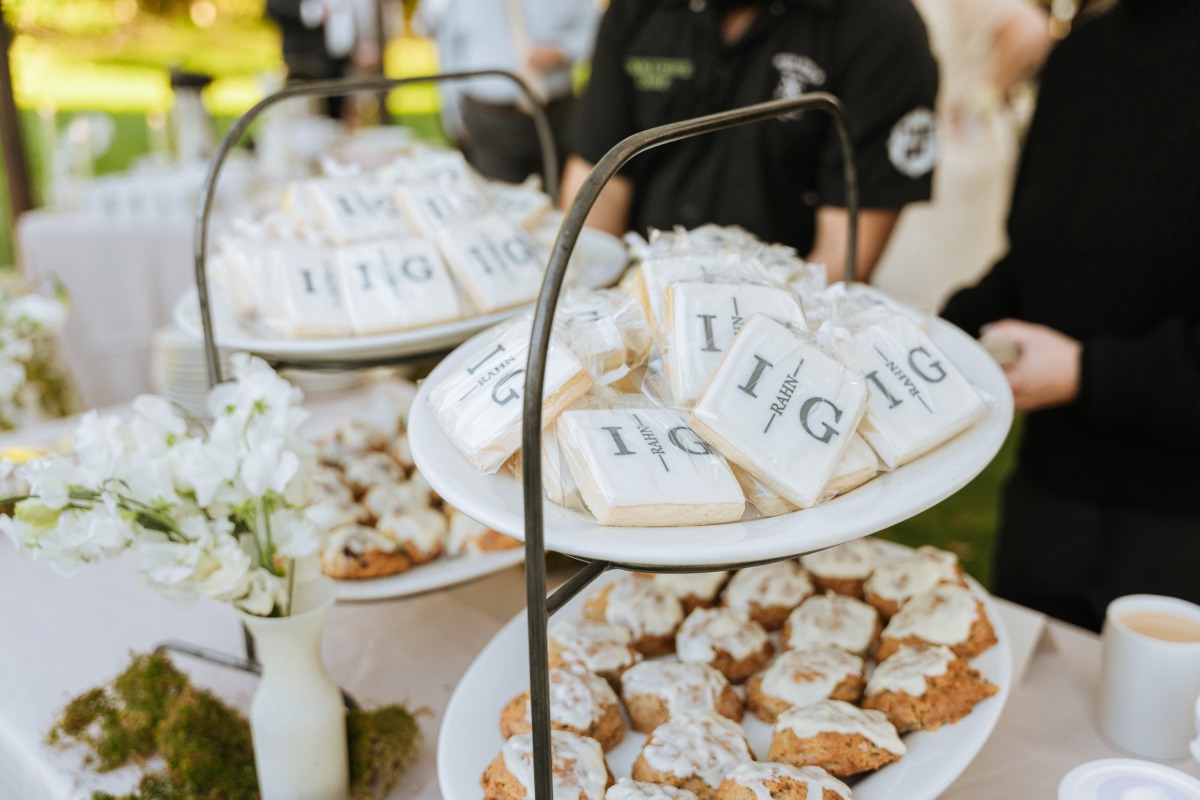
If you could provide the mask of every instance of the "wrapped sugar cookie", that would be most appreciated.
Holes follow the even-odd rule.
[[[762,314],[750,318],[731,346],[693,410],[690,421],[703,438],[724,455],[788,501],[801,508],[809,508],[827,497],[827,486],[850,443],[866,404],[866,389],[861,375],[827,354],[807,335],[803,336]]]
[[[379,334],[450,321],[463,316],[463,310],[456,287],[437,250],[429,240],[415,237],[388,239],[337,248],[335,255],[339,292],[344,302],[350,328],[358,335]]]
[[[436,240],[455,278],[479,312],[490,313],[531,302],[537,297],[549,255],[520,227],[497,214],[491,213],[473,220],[450,225],[439,230]]]
[[[644,260],[636,271],[631,290],[645,309],[647,317],[656,330],[664,325],[665,294],[669,285],[680,281],[741,280],[753,282],[767,282],[771,280],[757,264],[726,252],[691,252],[681,255],[674,255]]]
[[[338,288],[336,263],[332,251],[323,247],[295,243],[272,248],[265,259],[269,301],[261,310],[263,323],[272,331],[290,337],[346,336],[351,332],[346,308]]]
[[[731,462],[730,466],[742,489],[748,503],[763,517],[771,517],[783,515],[798,510],[796,506],[765,485],[752,475],[736,464]]]
[[[850,444],[836,468],[833,477],[827,487],[828,492],[838,495],[844,494],[866,483],[880,473],[881,465],[877,456],[860,432],[856,431],[852,436]]]
[[[472,183],[466,182],[446,185],[431,181],[422,181],[403,184],[395,188],[394,195],[398,204],[422,235],[432,237],[448,226],[472,221],[491,211],[491,204]]]
[[[439,424],[462,453],[481,471],[493,474],[520,446],[524,388],[532,320],[526,315],[518,321],[498,328],[488,336],[477,339],[462,367],[430,391],[429,400]],[[558,339],[552,336],[545,363],[542,425],[547,425],[588,390],[593,382],[579,359]]]
[[[564,456],[558,442],[558,418],[544,428],[541,439],[541,468],[543,488],[546,499],[562,507],[575,510],[585,510],[582,495],[571,473],[571,469]],[[510,461],[512,472],[518,482],[523,479],[523,453],[518,450]]]
[[[856,364],[865,376],[869,397],[861,432],[886,467],[893,469],[935,448],[969,427],[986,412],[984,402],[973,386],[911,319],[897,315],[891,315],[856,333],[854,337]]]
[[[711,524],[740,520],[746,501],[726,461],[693,432],[684,421],[670,411],[661,408],[568,410],[561,418],[559,442],[589,510],[605,525],[664,526]]]
[[[303,182],[296,187],[296,193],[306,199],[314,213],[314,217],[330,240],[336,243],[347,243],[412,232],[390,189],[367,176],[331,177],[313,179]]]
[[[551,198],[541,188],[541,181],[535,176],[531,176],[520,184],[510,184],[498,181],[489,181],[484,190],[494,207],[503,215],[530,231],[535,229],[552,206]]]
[[[622,377],[631,369],[645,363],[652,345],[652,332],[642,307],[629,293],[621,289],[587,291],[571,290],[564,294],[555,315],[556,330],[571,349],[582,358],[598,383],[609,383]]]
[[[799,301],[790,291],[771,285],[747,283],[682,281],[670,284],[665,291],[663,324],[665,360],[673,398],[678,405],[691,408],[709,381],[726,351],[747,320],[758,313],[801,328],[807,326]]]

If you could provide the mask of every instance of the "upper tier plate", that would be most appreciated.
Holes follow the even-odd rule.
[[[442,352],[463,342],[472,336],[506,319],[529,310],[529,305],[491,314],[472,317],[442,324],[371,336],[328,338],[285,338],[241,319],[223,303],[219,292],[213,291],[210,296],[217,344],[223,348],[246,351],[283,360],[313,362],[388,358],[410,358]],[[590,289],[610,286],[618,280],[628,262],[628,253],[619,239],[601,231],[586,228],[581,235],[567,273],[567,285]],[[176,304],[174,312],[175,323],[194,337],[203,338],[196,290],[185,292]]]
[[[567,510],[548,501],[544,504],[545,548],[585,559],[611,561],[635,567],[725,567],[779,559],[814,551],[882,530],[927,509],[962,488],[991,461],[1005,440],[1013,415],[1012,396],[1002,370],[978,343],[954,326],[938,318],[929,332],[935,344],[989,400],[985,416],[972,428],[936,450],[845,495],[813,508],[780,516],[720,525],[668,528],[602,526],[589,514]],[[471,353],[470,343],[448,356],[420,387],[411,411],[408,434],[414,460],[428,481],[449,503],[488,526],[518,538],[524,538],[522,487],[512,474],[482,475],[466,460],[441,429],[429,406],[429,390],[448,374],[461,368]]]

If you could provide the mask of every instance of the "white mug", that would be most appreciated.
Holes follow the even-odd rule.
[[[1200,641],[1169,641],[1132,629],[1129,624],[1132,615],[1159,614],[1193,623],[1200,631],[1200,606],[1180,599],[1153,595],[1131,595],[1116,599],[1108,606],[1102,633],[1102,656],[1097,718],[1100,731],[1111,743],[1130,753],[1155,759],[1179,759],[1189,756],[1189,745],[1194,735],[1195,701],[1200,692]]]

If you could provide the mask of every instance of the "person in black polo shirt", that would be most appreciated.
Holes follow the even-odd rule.
[[[817,90],[834,93],[844,104],[856,153],[861,195],[859,279],[865,279],[884,247],[903,204],[929,198],[936,151],[933,108],[938,74],[922,21],[908,0],[612,0],[599,30],[589,86],[576,122],[575,152],[566,165],[562,198],[568,206],[594,164],[611,146],[632,133],[669,122]],[[827,115],[812,110],[788,119],[766,121],[659,147],[637,157],[606,186],[587,223],[613,233],[709,223],[741,225],[766,241],[784,243],[828,267],[832,281],[840,278],[844,268],[847,218],[844,208],[842,161],[836,134]]]

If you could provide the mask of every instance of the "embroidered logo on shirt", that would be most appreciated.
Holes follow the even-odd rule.
[[[771,63],[780,73],[780,81],[774,93],[774,99],[790,99],[799,97],[811,88],[823,85],[826,79],[825,71],[808,56],[793,53],[781,52],[772,56]],[[804,112],[795,112],[780,119],[796,120],[802,116]]]
[[[624,61],[623,65],[626,74],[633,79],[635,88],[639,91],[662,92],[667,91],[676,79],[689,80],[694,76],[695,66],[691,59],[679,58],[629,56]]]
[[[913,178],[918,178],[930,172],[934,167],[937,155],[935,117],[930,109],[922,107],[911,111],[898,120],[891,130],[887,143],[889,159],[899,172]]]

